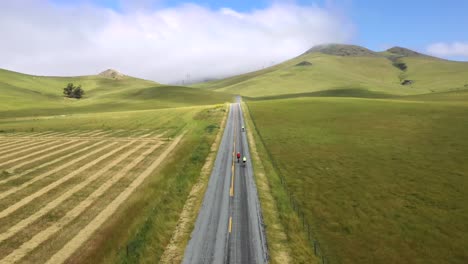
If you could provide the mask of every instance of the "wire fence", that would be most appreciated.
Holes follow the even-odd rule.
[[[329,258],[326,253],[324,249],[319,242],[316,235],[314,234],[313,227],[308,221],[305,216],[304,211],[301,207],[299,203],[294,199],[292,191],[288,187],[285,178],[276,161],[272,156],[262,135],[258,129],[258,127],[250,109],[247,103],[245,103],[249,114],[253,123],[255,131],[259,137],[261,142],[270,161],[274,169],[277,173],[280,179],[280,181],[289,198],[289,201],[292,208],[298,216],[302,224],[302,227],[310,244],[313,249],[315,256],[319,259],[320,263],[325,264],[329,264]]]

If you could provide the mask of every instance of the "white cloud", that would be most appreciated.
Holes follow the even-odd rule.
[[[314,45],[333,42],[338,43],[349,42],[353,35],[353,27],[343,16],[325,7],[313,6],[300,6],[293,3],[275,3],[264,9],[247,12],[240,12],[227,8],[214,10],[192,4],[185,4],[174,7],[153,9],[129,8],[121,12],[86,4],[59,6],[46,1],[34,0],[9,0],[0,2],[0,67],[18,71],[41,75],[74,75],[93,74],[108,68],[115,68],[127,74],[163,82],[173,82],[184,78],[188,75],[193,79],[225,76],[253,70],[296,56]]]
[[[428,53],[429,53],[436,56],[445,57],[452,57],[457,56],[464,57],[468,57],[468,43],[458,42],[455,42],[451,43],[437,43],[429,45],[427,48]]]

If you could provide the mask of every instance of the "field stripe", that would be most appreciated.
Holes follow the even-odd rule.
[[[49,153],[47,155],[43,155],[34,159],[31,159],[16,165],[12,167],[7,169],[7,170],[9,173],[13,173],[15,170],[24,166],[43,159],[48,158],[51,156],[61,153],[73,148],[78,147],[87,143],[88,143],[88,141],[74,140],[69,142],[74,143],[78,142],[77,143],[79,144],[73,144],[70,146],[65,147]]]
[[[101,132],[101,130],[92,130],[94,131],[89,131],[81,134],[80,136],[92,136],[93,134]]]
[[[63,142],[58,143],[61,145],[56,145],[56,142],[50,142],[55,145],[52,146],[35,152],[27,151],[30,152],[29,154],[21,156],[17,158],[11,159],[4,162],[0,162],[0,166],[2,166],[13,163],[14,162],[29,158],[30,157],[50,151],[61,147],[66,146],[74,142],[76,142],[76,140],[74,141],[65,142],[63,145]]]
[[[35,182],[53,174],[69,166],[79,162],[84,159],[116,144],[118,142],[114,142],[99,148],[82,156],[77,159],[72,160],[62,165],[35,177],[19,186],[13,187],[8,190],[1,193],[0,194],[0,199],[2,199],[7,196],[17,191],[25,188]],[[0,212],[0,216],[2,213],[4,212]]]
[[[4,159],[21,155],[24,153],[31,153],[26,156],[32,156],[33,154],[31,152],[38,150],[40,151],[38,152],[42,152],[41,148],[48,147],[47,149],[54,148],[49,146],[54,145],[57,143],[57,142],[49,140],[45,142],[43,143],[45,144],[24,148],[20,149],[19,151],[15,151],[6,155],[3,155],[0,159]],[[4,164],[10,163],[11,160],[8,160],[1,163],[0,162],[0,166]],[[17,159],[21,159],[25,156],[21,156],[21,158],[17,158]]]
[[[134,140],[113,150],[95,159],[74,171],[68,174],[54,182],[46,186],[32,194],[24,198],[0,212],[0,218],[4,218],[21,207],[27,204],[46,193],[72,178],[83,171],[95,165],[128,146],[134,143]],[[11,190],[16,191],[24,188],[31,184],[30,182],[26,183],[21,186],[12,188]],[[100,151],[100,149],[98,149],[76,160],[82,160],[87,157],[91,155]],[[31,182],[37,181],[37,177],[35,177]],[[108,145],[109,146],[117,144],[117,142],[113,142],[112,144]],[[71,162],[75,163],[75,160],[71,161]],[[10,190],[7,191],[11,194]],[[0,196],[3,196],[3,192]]]
[[[68,131],[66,132],[56,132],[59,134],[55,134],[51,137],[62,137],[71,135],[77,133],[77,131]],[[46,135],[45,137],[50,137],[50,135]]]
[[[63,132],[54,132],[44,135],[40,136],[42,137],[48,137],[57,136],[63,134]]]
[[[67,134],[67,138],[68,137],[72,136],[73,138],[73,136],[81,134],[83,131],[77,130],[73,131],[71,133]]]
[[[103,210],[97,216],[60,250],[53,255],[46,263],[48,264],[63,263],[84,243],[88,240],[91,236],[108,218],[112,216],[121,204],[125,202],[128,198],[161,163],[168,156],[181,140],[184,134],[182,134],[176,138],[166,150],[150,165],[122,192]],[[28,252],[23,252],[26,250],[31,251],[27,248],[36,247],[41,243],[38,239],[29,245],[24,244],[20,247],[20,251],[16,250],[9,255],[6,259],[15,261],[20,259]]]
[[[24,171],[19,174],[16,175],[0,181],[0,184],[2,184],[9,181],[17,179],[38,169],[57,163],[69,157],[85,151],[91,148],[102,144],[106,142],[104,141],[100,141],[102,142],[97,142],[91,145],[84,148],[68,154],[52,161],[45,163],[41,164],[41,165],[31,169]]]
[[[0,150],[5,147],[6,147],[17,144],[19,142],[23,141],[23,139],[18,139],[12,138],[14,139],[7,139],[7,141],[1,143],[0,146]]]
[[[99,195],[90,195],[81,203],[63,217],[57,222],[35,235],[35,236],[5,257],[4,259],[0,260],[0,264],[7,263],[14,263],[18,261],[45,241],[52,235],[57,232],[77,217],[92,204],[95,199],[99,198]],[[135,180],[94,219],[88,224],[84,230],[88,231],[87,228],[99,217],[103,218],[103,213],[105,213],[105,220],[117,209],[119,205],[125,201],[128,197],[155,168],[161,163],[164,158],[175,146],[180,141],[180,137],[179,137],[166,149],[162,155],[158,157],[156,161],[153,163]],[[52,257],[56,257],[58,253],[62,253],[58,257],[65,256],[68,252],[68,248],[63,248]],[[80,232],[72,241],[78,237],[83,238],[82,232]],[[56,260],[50,259],[47,263],[58,263]],[[74,243],[81,245],[82,241],[83,240],[79,239]],[[101,192],[107,191],[101,186],[98,190]],[[103,223],[99,221],[95,228],[99,227]],[[94,232],[95,229],[91,231]]]
[[[94,136],[92,137],[97,136],[108,134],[113,132],[111,131],[100,131],[102,132],[93,133],[95,134],[87,135],[88,136]]]
[[[41,133],[34,135],[36,136],[40,136],[38,135],[42,136],[50,134],[55,133],[54,131],[44,131],[46,132],[41,132]]]
[[[29,141],[25,141],[23,142],[2,150],[0,153],[0,156],[2,156],[6,154],[17,150],[19,149],[20,151],[23,147],[24,148],[30,147],[38,145],[48,142],[50,142],[44,139],[40,139],[42,140]],[[4,157],[0,157],[2,158]]]
[[[3,233],[0,234],[0,243],[9,238],[35,221],[55,208],[67,199],[107,172],[117,164],[121,162],[136,152],[142,149],[146,145],[143,143],[138,143],[140,144],[133,149],[124,153],[119,157],[89,177],[84,181],[74,186],[39,210],[32,215],[22,220]],[[129,170],[135,166],[133,160],[132,162],[116,174],[120,176],[114,176],[101,186],[85,199],[92,199],[94,201],[97,195],[96,194],[102,195],[102,193],[97,191],[103,188],[102,186],[110,186],[104,190],[106,190],[116,182],[115,178],[121,179]],[[144,157],[156,149],[161,143],[151,148],[151,152],[146,151]],[[85,201],[83,201],[77,206],[79,207]],[[141,154],[140,158],[143,154]]]

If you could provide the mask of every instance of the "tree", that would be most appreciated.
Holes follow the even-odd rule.
[[[68,83],[68,85],[64,88],[63,92],[66,97],[71,97],[71,96],[73,92],[74,87],[73,83]]]
[[[85,93],[81,86],[76,86],[72,83],[70,83],[65,87],[63,92],[66,97],[70,98],[74,98],[81,99],[84,94]]]
[[[84,95],[84,91],[81,87],[81,85],[79,86],[74,88],[72,93],[72,97],[75,98],[80,99]]]

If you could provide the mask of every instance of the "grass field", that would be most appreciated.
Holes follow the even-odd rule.
[[[468,263],[468,253],[466,249],[468,228],[468,162],[468,103],[463,99],[464,91],[396,99],[316,98],[302,98],[247,102],[252,116],[276,167],[276,172],[285,178],[287,188],[305,215],[306,221],[312,225],[314,233],[325,250],[331,263]],[[280,206],[289,203],[289,198],[282,194],[277,179],[269,179],[280,213],[288,211]],[[291,248],[297,248],[306,245],[298,240],[290,239]],[[283,217],[283,225],[288,226],[288,217]]]
[[[86,114],[66,117],[5,119],[0,120],[2,130],[0,139],[0,263],[60,263],[66,260],[79,263],[101,262],[116,263],[150,263],[159,257],[169,241],[188,192],[198,176],[225,111],[223,106],[205,106],[128,112]]]
[[[98,76],[66,77],[41,77],[0,70],[0,263],[97,263],[154,263],[162,254],[171,237],[186,198],[197,179],[225,112],[223,103],[232,99],[231,95],[183,87],[165,86],[149,81],[128,77],[119,80]],[[69,81],[82,86],[87,91],[83,100],[63,99],[62,90]]]

